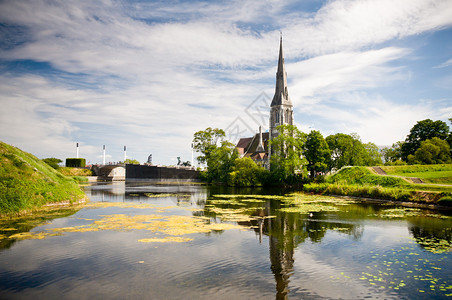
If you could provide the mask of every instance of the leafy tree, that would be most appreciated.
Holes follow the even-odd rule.
[[[344,166],[351,165],[351,155],[350,151],[353,147],[353,138],[349,135],[341,133],[336,133],[338,134],[331,135],[326,138],[326,141],[332,153],[330,164],[330,169],[339,169]]]
[[[280,134],[277,137],[270,141],[271,149],[270,167],[273,178],[279,182],[283,182],[296,173],[302,173],[307,161],[302,157],[303,151],[303,146],[306,140],[306,135],[297,129],[296,125],[281,125],[276,128]]]
[[[184,161],[186,162],[181,161],[181,158],[179,157],[177,157],[178,162],[177,165],[180,166],[184,166],[188,167],[191,166],[191,162],[189,161]]]
[[[401,160],[402,158],[402,154],[401,149],[403,144],[404,143],[400,141],[398,142],[391,145],[393,146],[383,148],[382,152],[385,163],[386,164],[391,164]]]
[[[193,149],[202,154],[197,157],[198,162],[203,164],[207,163],[207,161],[212,152],[225,140],[225,134],[224,130],[216,128],[213,129],[209,127],[204,130],[199,131],[194,134],[193,145]]]
[[[254,186],[262,184],[264,182],[267,175],[268,171],[262,167],[257,165],[251,158],[247,157],[241,158],[235,158],[234,165],[228,179],[228,185],[235,186]]]
[[[370,143],[363,144],[364,147],[366,151],[366,157],[364,165],[371,166],[381,165],[382,163],[381,155],[378,146],[373,143],[368,142]]]
[[[436,121],[432,121],[431,119],[425,119],[427,120],[418,121],[416,125],[413,126],[402,147],[402,159],[406,161],[409,155],[414,155],[417,149],[419,149],[422,141],[436,137],[442,140],[447,140],[449,133],[449,129],[448,125],[444,122],[440,120]]]
[[[210,182],[228,182],[228,178],[229,174],[233,171],[234,163],[235,159],[238,158],[238,153],[236,149],[232,143],[226,141],[222,141],[220,146],[215,148],[211,149],[207,158],[207,180]]]
[[[451,149],[451,157],[452,155],[452,131],[450,131],[448,136],[447,141]],[[449,118],[449,122],[451,123],[452,126],[452,118]]]
[[[327,143],[320,132],[312,130],[307,136],[306,141],[304,145],[304,156],[308,163],[307,168],[310,173],[311,178],[314,178],[318,172],[323,172],[327,171],[330,164],[331,156],[331,151]]]
[[[59,169],[60,168],[59,163],[60,163],[64,162],[60,159],[56,158],[45,158],[41,160],[50,166],[55,169]]]
[[[140,162],[138,160],[132,159],[127,158],[124,162],[124,164],[138,164],[139,166]]]
[[[326,140],[332,153],[330,169],[339,169],[345,166],[361,166],[382,164],[381,157],[379,153],[378,148],[375,144],[371,143],[363,144],[358,135],[354,133],[349,135],[347,134],[339,133],[337,134],[328,136]]]
[[[451,163],[450,147],[447,142],[436,137],[433,138],[426,140],[422,142],[420,148],[416,150],[415,155],[409,155],[409,163],[432,164]]]

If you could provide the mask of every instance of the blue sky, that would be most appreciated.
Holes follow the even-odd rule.
[[[127,156],[144,163],[152,152],[154,164],[175,164],[179,155],[183,161],[192,159],[190,145],[194,132],[210,127],[224,128],[233,142],[241,135],[252,135],[261,124],[266,130],[269,99],[273,97],[280,36],[282,30],[289,90],[294,106],[295,123],[302,131],[319,130],[326,136],[337,133],[357,133],[364,142],[388,145],[404,139],[416,122],[427,118],[446,121],[452,116],[452,1],[444,0],[279,1],[274,0],[206,1],[74,1],[17,0],[0,2],[0,139],[41,157],[75,157],[75,143],[80,143],[80,155],[92,163],[102,162],[102,146],[106,145],[108,162],[123,160],[123,146],[127,145]]]

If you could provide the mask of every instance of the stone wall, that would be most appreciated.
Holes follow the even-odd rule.
[[[142,165],[126,164],[126,180],[129,179],[165,179],[188,180],[195,180],[199,178],[199,171],[191,169],[173,167],[151,166],[146,165]]]

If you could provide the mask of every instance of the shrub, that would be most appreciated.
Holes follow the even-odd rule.
[[[66,167],[85,167],[86,163],[86,159],[82,158],[66,158]]]
[[[59,169],[60,168],[59,163],[63,162],[62,161],[61,159],[55,158],[45,158],[41,160],[50,166],[55,169]]]
[[[307,184],[303,185],[303,191],[309,193],[321,194],[326,190],[329,185],[330,184],[324,183],[309,183],[311,184]]]
[[[363,185],[349,185],[335,184],[331,184],[327,186],[324,192],[325,194],[350,196],[370,198],[390,200],[401,201],[406,201],[410,199],[412,195],[411,191],[395,188],[385,188],[381,186]]]
[[[93,171],[89,169],[74,168],[68,167],[63,167],[59,169],[59,171],[60,173],[66,176],[91,176],[93,175]]]
[[[452,196],[445,196],[441,198],[440,198],[438,202],[438,204],[445,206],[452,206]]]

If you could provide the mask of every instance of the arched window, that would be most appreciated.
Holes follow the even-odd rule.
[[[277,111],[275,111],[275,123],[279,124],[279,112]]]

